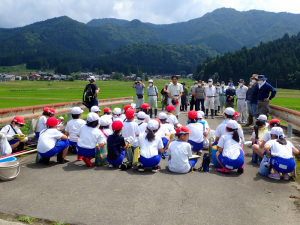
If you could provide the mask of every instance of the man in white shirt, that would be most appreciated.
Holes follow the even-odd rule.
[[[150,111],[150,118],[152,118],[152,107],[154,107],[155,119],[157,116],[157,100],[159,99],[159,95],[157,87],[153,85],[153,80],[150,80],[148,81],[149,87],[148,86],[146,92],[148,95],[148,103],[150,108],[149,113]]]
[[[211,111],[211,118],[214,119],[214,101],[216,90],[214,86],[213,85],[213,81],[210,77],[210,79],[208,79],[208,86],[205,87],[205,93],[204,91],[205,97],[205,109],[206,113],[205,118],[208,118],[208,114],[209,108]]]
[[[244,80],[240,78],[238,88],[236,89],[237,107],[237,112],[241,113],[240,114],[237,121],[239,123],[245,124],[248,118],[247,111],[246,94],[248,90],[248,87],[244,85]]]
[[[183,86],[179,83],[178,82],[178,77],[174,75],[173,77],[172,75],[172,83],[169,85],[167,90],[169,98],[168,101],[169,101],[168,103],[169,105],[173,105],[175,108],[175,113],[174,113],[177,118],[180,113],[181,98],[183,91]]]

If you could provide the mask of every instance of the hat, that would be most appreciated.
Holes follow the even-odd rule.
[[[234,86],[232,82],[231,84],[230,82],[229,87],[233,87]]]
[[[53,127],[57,125],[62,121],[60,120],[59,120],[54,117],[51,117],[47,119],[46,124],[48,127]]]
[[[84,111],[79,107],[73,107],[71,113],[72,114],[77,115],[75,114],[80,114]]]
[[[146,114],[143,112],[141,111],[137,113],[137,118],[140,119],[145,119],[146,118]]]
[[[137,81],[141,81],[142,79],[139,77],[136,78]]]
[[[278,123],[280,126],[280,120],[276,119],[273,119],[269,121],[269,123],[272,127],[273,125],[271,124]]]
[[[256,119],[258,120],[267,121],[267,116],[263,114],[259,115],[260,116]]]
[[[144,102],[141,106],[142,109],[150,109],[150,108],[149,104],[145,103]]]
[[[94,80],[95,82],[95,77],[94,76],[90,76],[88,79],[90,82],[90,80]]]
[[[87,118],[87,122],[92,122],[98,120],[99,118],[98,114],[97,114],[94,112],[90,112],[89,114],[88,112]]]
[[[158,130],[159,128],[159,122],[156,120],[150,120],[147,125],[147,127],[148,129],[153,131],[154,130]]]
[[[113,113],[113,114],[117,115],[121,115],[122,113],[120,108],[114,108]]]
[[[104,108],[104,113],[111,113],[113,111],[109,108]]]
[[[198,84],[198,81],[194,81],[194,84]]]
[[[202,116],[202,119],[204,117],[205,113],[203,111],[199,110],[198,112],[197,110],[197,115],[199,112]]]
[[[21,116],[15,116],[13,119],[13,121],[19,124],[25,125],[24,118]]]
[[[240,117],[240,113],[235,111],[234,116],[234,118],[238,118],[239,115]]]
[[[133,118],[135,113],[135,110],[134,109],[130,109],[126,111],[125,114],[126,118],[129,119]]]
[[[102,116],[104,117],[100,117],[100,125],[103,126],[109,126],[112,122],[113,121],[106,116]]]
[[[49,112],[49,109],[51,108],[46,107],[44,108],[43,109],[44,112]]]
[[[196,119],[198,116],[196,111],[192,110],[193,111],[189,111],[188,114],[188,118],[192,119]]]
[[[130,105],[125,105],[124,107],[124,111],[128,111],[126,110],[131,109],[134,108]]]
[[[197,118],[199,119],[203,119],[203,114],[199,111],[197,111]]]
[[[257,81],[258,77],[258,74],[253,74],[251,78],[249,79],[256,79]]]
[[[49,108],[48,112],[52,113],[50,114],[55,114],[56,112],[54,109],[50,108]]]
[[[91,108],[91,112],[100,112],[101,111],[98,106],[92,106]]]
[[[223,81],[221,81],[221,84],[225,84],[225,82]]]
[[[240,79],[239,82],[244,82],[244,79]]]
[[[273,127],[271,130],[270,134],[278,136],[278,137],[283,136],[284,137],[283,129],[280,127]]]
[[[227,107],[224,111],[225,114],[232,116],[234,116],[235,110],[231,107]]]
[[[173,107],[175,106],[169,105],[168,105],[166,109],[168,112],[169,112],[173,110],[177,110]]]
[[[163,112],[161,112],[160,114],[159,112],[159,117],[158,118],[163,120],[166,119],[167,119],[167,114]]]
[[[216,85],[220,85],[219,81],[218,83],[217,81]]]
[[[118,130],[122,129],[123,125],[123,123],[121,121],[117,120],[113,122],[112,125],[112,129],[114,130]]]
[[[267,77],[266,79],[264,75],[258,75],[257,81],[258,80],[267,80]]]
[[[227,122],[226,127],[229,128],[233,129],[234,130],[238,129],[238,124],[235,120],[231,120]]]
[[[153,83],[153,80],[149,80],[148,83]]]
[[[193,131],[190,131],[187,127],[183,126],[179,127],[177,127],[176,131],[176,135],[179,134],[193,133],[191,132]]]

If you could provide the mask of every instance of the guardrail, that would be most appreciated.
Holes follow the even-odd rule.
[[[292,135],[293,125],[299,127],[300,127],[300,112],[286,108],[274,105],[270,105],[270,115],[273,117],[275,117],[284,121],[288,123],[287,135],[289,139]]]
[[[56,113],[56,115],[59,115],[68,114],[68,120],[70,119],[70,115],[72,107],[79,107],[84,110],[88,109],[86,107],[82,105],[82,101],[73,101],[75,102],[70,102],[50,104],[21,107],[11,108],[0,109],[0,126],[2,126],[8,124],[12,121],[13,117],[19,115],[23,117],[25,121],[28,121],[37,117],[38,116],[42,115],[43,109],[43,108],[48,107],[55,109]],[[110,107],[110,108],[115,105],[122,105],[122,110],[125,104],[127,104],[133,103],[133,97],[120,97],[122,98],[100,99],[99,98],[98,102],[99,107]]]

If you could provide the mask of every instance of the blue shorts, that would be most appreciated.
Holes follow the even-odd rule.
[[[273,168],[277,171],[281,173],[288,173],[292,172],[295,168],[295,164],[296,166],[294,159],[292,158],[287,159],[279,157],[276,156],[271,158],[270,162]]]
[[[122,148],[122,150],[119,157],[115,160],[109,160],[107,157],[107,161],[112,165],[121,165],[124,159],[126,154],[126,150],[123,150]]]
[[[11,140],[9,141],[8,141],[10,145],[12,145],[20,141],[18,140]]]
[[[76,147],[77,153],[80,157],[81,156],[88,158],[92,158],[96,156],[95,155],[96,147],[92,149],[83,148],[78,146],[77,144]]]
[[[168,139],[164,137],[162,137],[162,140],[164,148],[166,147],[168,143]]]
[[[189,163],[191,167],[190,171],[191,171],[193,167],[194,167],[198,160],[198,158],[193,158],[195,159],[189,159]],[[172,159],[170,158],[167,160],[169,161]]]
[[[192,151],[198,151],[202,150],[203,146],[204,148],[204,143],[203,142],[199,143],[195,142],[191,140],[188,140],[188,143],[190,143],[192,147]]]
[[[240,154],[238,158],[234,160],[233,160],[227,157],[223,157],[223,155],[221,154],[219,154],[218,158],[220,162],[221,162],[224,167],[230,170],[232,170],[237,169],[242,167],[244,163],[244,159],[243,152],[240,148]]]
[[[77,142],[74,142],[69,140],[69,145],[72,146],[76,146],[77,144]]]
[[[153,167],[157,166],[160,162],[161,158],[161,154],[159,154],[150,158],[146,158],[141,155],[139,159],[139,162],[145,167]]]
[[[69,140],[62,140],[58,142],[57,142],[55,146],[52,149],[45,153],[38,153],[43,157],[47,157],[49,158],[54,156],[62,151],[69,146]]]
[[[40,133],[41,132],[35,132],[35,135],[37,139],[39,139]]]

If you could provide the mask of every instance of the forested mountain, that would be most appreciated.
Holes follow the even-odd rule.
[[[284,33],[295,34],[299,31],[300,14],[280,13],[275,13],[253,10],[245,12],[239,12],[233,9],[222,8],[190,21],[165,25],[156,25],[135,20],[131,21],[112,19],[93,20],[86,24],[73,20],[65,16],[48,20],[19,28],[9,29],[0,29],[0,66],[6,66],[27,63],[27,68],[33,69],[64,68],[72,72],[83,69],[104,68],[105,72],[125,68],[118,72],[128,72],[128,66],[132,71],[143,68],[143,72],[168,73],[174,73],[175,68],[186,71],[191,71],[197,63],[202,62],[207,58],[211,58],[217,54],[222,54],[240,49],[244,46],[251,47],[260,43],[282,37]],[[157,55],[157,58],[151,57]]]
[[[227,81],[230,77],[236,82],[242,77],[247,83],[252,74],[264,74],[268,79],[268,81],[274,85],[277,83],[279,87],[284,88],[300,89],[300,32],[299,34],[290,37],[287,33],[281,39],[266,43],[262,43],[258,46],[250,49],[244,48],[234,53],[228,53],[220,57],[218,56],[214,59],[205,62],[198,65],[194,73],[197,79],[202,79],[206,80],[210,77],[214,77],[215,79]]]

